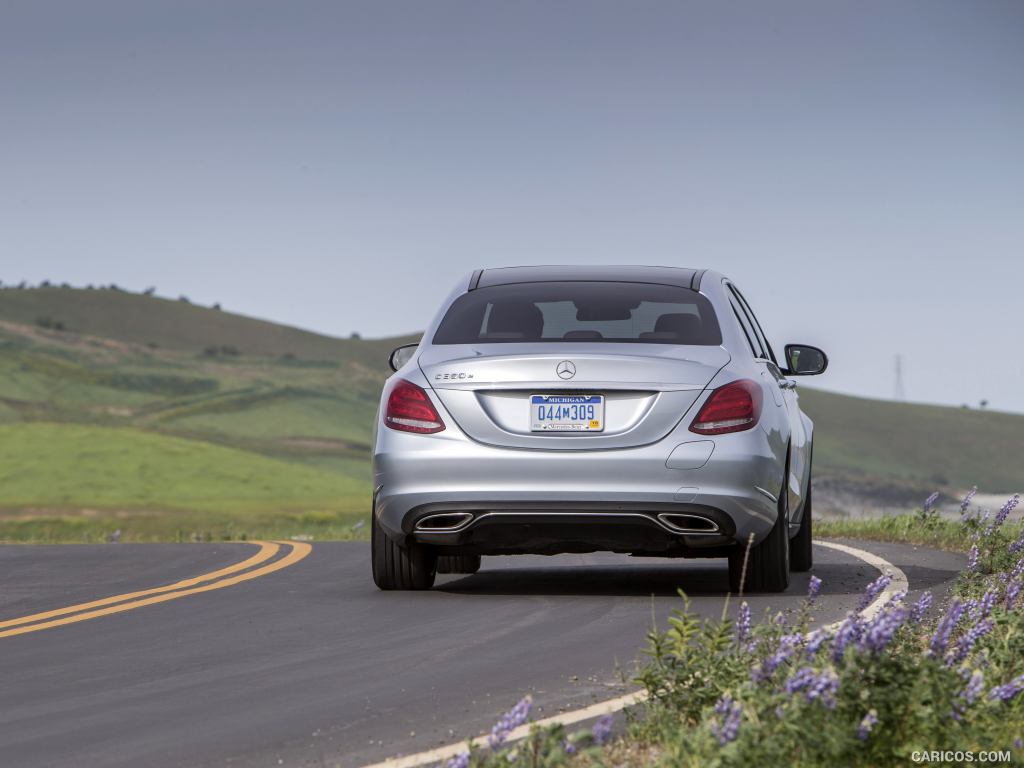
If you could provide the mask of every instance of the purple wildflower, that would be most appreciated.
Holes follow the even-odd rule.
[[[760,668],[756,669],[752,676],[755,683],[772,675],[780,665],[791,657],[797,649],[802,639],[799,633],[780,636],[779,644],[775,652],[761,663]]]
[[[956,597],[950,603],[946,613],[940,621],[933,635],[930,646],[929,656],[933,658],[942,655],[945,651],[952,633],[963,614],[964,608],[962,604]]]
[[[747,602],[743,601],[739,607],[736,625],[736,641],[738,646],[742,647],[746,644],[750,637],[751,631],[751,615],[750,608]]]
[[[711,731],[717,738],[720,746],[724,746],[734,740],[737,736],[742,716],[742,705],[738,702],[734,702],[730,695],[726,694],[715,704],[714,712],[721,717],[721,724],[711,724]]]
[[[997,514],[993,522],[991,527],[994,528],[1002,525],[1013,510],[1020,502],[1020,494],[1016,494],[1006,502]]]
[[[859,604],[857,610],[861,611],[868,607],[891,583],[891,575],[887,574],[883,574],[869,584],[866,588]]]
[[[828,631],[824,628],[820,628],[815,630],[808,635],[805,650],[807,657],[813,657],[825,641],[829,639],[830,635]]]
[[[1024,531],[1023,529],[1019,537],[1008,545],[1008,550],[1009,554],[1016,554],[1021,551],[1024,547]]]
[[[964,614],[969,618],[975,618],[975,614],[977,613],[980,603],[977,599],[971,598],[963,602]]]
[[[980,551],[978,546],[976,544],[971,547],[969,554],[969,561],[966,570],[970,572],[976,571],[978,567]]]
[[[1020,578],[1024,573],[1024,557],[1020,557],[1014,567],[1010,574],[1010,578],[1013,579]]]
[[[577,747],[567,737],[562,740],[562,746],[564,751],[569,755],[574,755],[577,751]]]
[[[977,640],[989,633],[992,629],[992,622],[988,619],[983,619],[968,630],[958,641],[955,650],[950,653],[947,659],[947,665],[951,665],[960,663],[967,657]]]
[[[839,685],[839,679],[835,671],[830,668],[822,672],[811,685],[806,694],[808,701],[820,700],[828,709],[835,709],[836,705],[836,695]]]
[[[954,701],[950,715],[953,720],[957,722],[962,721],[962,717],[966,710],[984,690],[984,680],[983,675],[980,670],[975,670],[969,677],[964,670],[963,675],[969,679],[965,686],[959,693]]]
[[[517,703],[514,707],[504,714],[498,722],[494,725],[488,738],[488,743],[491,749],[495,749],[505,742],[512,731],[527,722],[532,706],[532,697],[526,696]]]
[[[806,688],[816,677],[816,672],[814,668],[810,667],[802,667],[796,672],[785,682],[784,687],[785,692],[791,695]]]
[[[966,512],[969,507],[971,502],[976,494],[978,489],[977,486],[973,486],[967,493],[961,503],[960,507],[962,516]]]
[[[940,492],[934,492],[925,500],[923,508],[925,512],[931,511],[938,500],[940,496]]]
[[[993,688],[989,693],[988,699],[993,700],[1000,700],[1006,702],[1011,700],[1017,696],[1024,688],[1024,673],[1008,683]]]
[[[607,742],[611,735],[614,721],[614,717],[609,713],[600,717],[592,727],[592,735],[594,743],[598,745],[603,745]]]
[[[832,652],[833,660],[838,663],[842,658],[845,650],[850,642],[856,640],[859,636],[861,628],[859,617],[851,613],[840,626],[834,638],[832,646]]]
[[[1007,610],[1013,610],[1014,606],[1022,588],[1022,582],[1018,579],[1014,579],[1007,584],[1006,591],[1006,606]]]
[[[859,725],[858,732],[858,738],[862,741],[866,741],[878,721],[876,710],[872,709],[863,717]]]
[[[912,623],[919,623],[932,605],[933,597],[931,592],[924,592],[919,599],[915,603],[911,611],[911,619]]]
[[[454,757],[449,759],[446,764],[446,768],[468,768],[470,760],[470,753],[467,751],[463,751]]]
[[[830,709],[834,708],[836,704],[835,695],[838,689],[839,678],[831,667],[819,673],[813,667],[803,667],[791,676],[784,685],[785,692],[791,695],[803,691],[807,701],[820,700],[823,705]]]
[[[892,601],[863,627],[858,646],[863,650],[878,653],[884,650],[895,634],[907,619],[910,612],[900,602]]]
[[[995,589],[987,589],[982,598],[979,608],[979,617],[982,618],[988,616],[995,604],[998,597],[998,591]]]
[[[971,675],[969,681],[959,695],[959,698],[963,699],[968,705],[971,704],[980,696],[984,689],[984,676],[981,670],[974,670]]]
[[[822,583],[821,579],[812,575],[810,578],[808,586],[808,599],[812,600],[819,594]]]

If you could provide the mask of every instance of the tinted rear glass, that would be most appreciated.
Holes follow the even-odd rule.
[[[722,343],[721,332],[710,302],[701,294],[685,288],[657,284],[612,282],[539,282],[486,287],[469,292],[455,301],[446,314],[432,340],[435,345],[485,343],[560,342],[617,342],[715,346]]]

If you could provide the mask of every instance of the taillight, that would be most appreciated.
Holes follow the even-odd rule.
[[[436,433],[445,429],[445,425],[423,388],[400,378],[393,388],[388,397],[384,418],[385,425],[395,430],[419,433]]]
[[[761,387],[757,382],[750,380],[739,380],[725,385],[717,389],[711,394],[690,426],[690,431],[704,435],[716,435],[742,431],[750,429],[756,425],[760,417],[763,397]]]

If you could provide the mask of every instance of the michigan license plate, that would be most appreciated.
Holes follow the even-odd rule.
[[[604,395],[548,395],[536,394],[531,396],[530,408],[531,432],[552,432],[556,431],[575,432],[595,432],[602,431],[604,427]]]

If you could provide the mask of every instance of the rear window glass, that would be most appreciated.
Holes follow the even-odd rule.
[[[722,343],[721,331],[710,302],[701,294],[685,288],[647,283],[580,282],[542,282],[492,286],[471,291],[456,300],[445,315],[432,340],[435,345],[484,343],[549,342],[617,342],[715,346]]]

